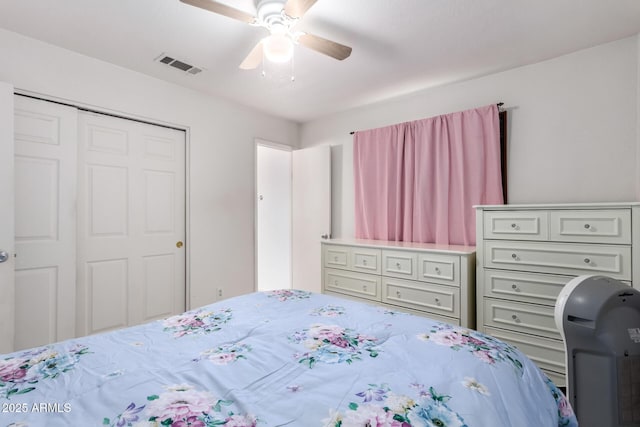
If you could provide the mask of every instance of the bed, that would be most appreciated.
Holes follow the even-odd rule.
[[[0,426],[19,426],[302,426],[348,427],[353,426],[541,427],[578,426],[574,415],[563,394],[534,364],[515,348],[481,333],[386,308],[300,290],[286,290],[255,293],[229,299],[156,322],[107,333],[80,338],[0,356]]]

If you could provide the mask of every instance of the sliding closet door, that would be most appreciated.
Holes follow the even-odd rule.
[[[14,117],[15,158],[14,162],[15,202],[15,350],[22,349],[73,337],[75,333],[76,212],[77,109],[21,96],[15,96]]]
[[[185,132],[97,114],[81,112],[79,116],[79,149],[78,264],[79,334],[89,334],[137,324],[184,311],[185,307],[185,157]]]

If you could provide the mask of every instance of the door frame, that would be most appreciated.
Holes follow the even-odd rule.
[[[80,110],[114,117],[177,130],[185,132],[185,245],[185,306],[186,310],[192,309],[191,305],[190,256],[191,227],[190,214],[190,156],[190,127],[185,125],[165,121],[158,119],[110,109],[103,107],[67,99],[14,87],[14,95],[18,95],[55,103],[76,108]]]
[[[254,291],[258,291],[258,259],[259,255],[258,246],[258,202],[257,198],[258,182],[258,147],[261,146],[284,151],[291,153],[294,151],[294,147],[285,144],[269,141],[257,137],[254,141],[254,190],[253,188],[254,221]],[[289,284],[293,287],[293,272],[292,259],[293,239],[290,237],[289,246],[290,259]],[[292,202],[289,208],[290,220],[289,222],[290,236],[292,236],[293,229],[292,212]],[[292,159],[290,159],[291,172],[289,193],[292,197]]]
[[[14,348],[15,322],[15,233],[14,220],[15,212],[14,203],[9,206],[5,204],[0,208],[0,222],[3,227],[0,231],[0,250],[6,251],[9,257],[6,261],[0,264],[0,354],[13,352]],[[14,155],[14,87],[10,83],[0,81],[0,164],[0,181],[1,193],[13,200],[15,190]]]

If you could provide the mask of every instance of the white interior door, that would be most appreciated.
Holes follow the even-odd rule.
[[[13,351],[14,342],[14,300],[15,296],[14,275],[14,199],[14,150],[13,139],[14,135],[13,94],[13,86],[0,81],[0,353],[7,353]]]
[[[74,337],[75,327],[76,211],[77,123],[77,109],[66,106],[16,95],[14,107],[15,161],[14,165],[15,193],[15,350],[32,347]]]
[[[79,117],[79,163],[78,258],[79,332],[89,334],[124,327],[182,312],[185,308],[185,159],[185,132],[92,113],[80,112]]]
[[[291,289],[291,233],[291,195],[292,165],[290,148],[258,143],[256,147],[257,207],[256,243],[257,249],[257,290]]]
[[[318,146],[305,149],[293,151],[293,166],[292,193],[293,207],[292,211],[293,223],[293,243],[292,247],[293,283],[293,288],[321,292],[321,243],[322,236],[330,236],[331,232],[331,154],[329,146]]]

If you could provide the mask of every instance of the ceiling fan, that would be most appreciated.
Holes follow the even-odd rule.
[[[181,2],[247,23],[251,25],[265,28],[269,31],[270,35],[261,40],[250,52],[240,65],[240,69],[254,69],[260,64],[264,57],[274,62],[287,62],[293,56],[293,48],[295,44],[300,44],[308,48],[339,60],[343,60],[350,56],[352,48],[336,42],[311,34],[293,31],[293,27],[318,0],[257,0],[257,12],[256,17],[250,14],[213,0],[180,0]]]

